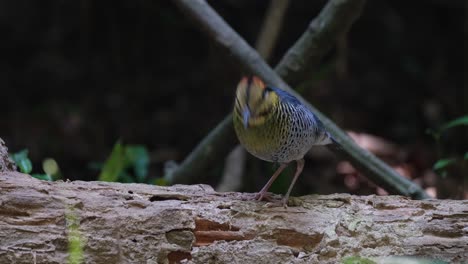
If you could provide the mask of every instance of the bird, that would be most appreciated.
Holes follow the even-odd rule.
[[[266,84],[257,76],[244,76],[237,85],[233,113],[233,124],[235,132],[242,146],[252,155],[262,160],[281,164],[269,180],[255,197],[259,201],[267,198],[268,189],[284,169],[295,160],[297,164],[295,174],[289,187],[282,200],[282,205],[286,208],[293,187],[304,167],[304,156],[312,146],[331,144],[336,142],[326,129],[323,124],[313,112],[293,95],[281,89]]]

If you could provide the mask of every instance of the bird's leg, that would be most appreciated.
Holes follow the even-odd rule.
[[[284,207],[287,207],[289,196],[292,190],[294,185],[302,171],[304,166],[304,159],[299,159],[301,160],[297,160],[297,166],[296,171],[291,183],[285,196],[284,197],[282,202]]]
[[[268,190],[272,184],[282,171],[287,167],[288,163],[282,163],[280,166],[271,177],[264,187],[261,190],[255,197],[255,199],[259,200],[259,201],[265,198],[265,196]]]

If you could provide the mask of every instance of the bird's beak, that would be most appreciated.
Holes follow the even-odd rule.
[[[244,127],[247,128],[248,128],[249,124],[250,115],[250,111],[247,107],[245,110],[244,108],[243,115],[243,119]]]

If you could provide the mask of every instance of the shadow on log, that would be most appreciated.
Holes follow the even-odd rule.
[[[70,210],[75,214],[83,242],[85,263],[305,263],[337,263],[347,256],[359,256],[373,259],[384,256],[423,256],[455,263],[468,259],[468,201],[440,200],[413,201],[399,196],[366,196],[362,197],[345,194],[305,196],[291,199],[290,208],[270,207],[268,203],[252,201],[253,194],[239,193],[216,193],[211,187],[204,185],[161,187],[148,185],[95,182],[45,182],[17,172],[2,172],[0,178],[0,263],[65,263],[68,257],[67,214]]]

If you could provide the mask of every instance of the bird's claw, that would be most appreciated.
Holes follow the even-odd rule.
[[[260,201],[264,200],[268,202],[274,201],[273,200],[273,198],[272,198],[270,193],[264,192],[260,192],[255,195],[255,200]]]
[[[255,200],[260,201],[267,201],[270,206],[276,206],[280,207],[281,206],[285,208],[289,207],[288,206],[288,200],[290,199],[284,199],[286,198],[281,199],[281,201],[276,200],[272,197],[271,193],[264,192],[260,192],[255,195]]]

